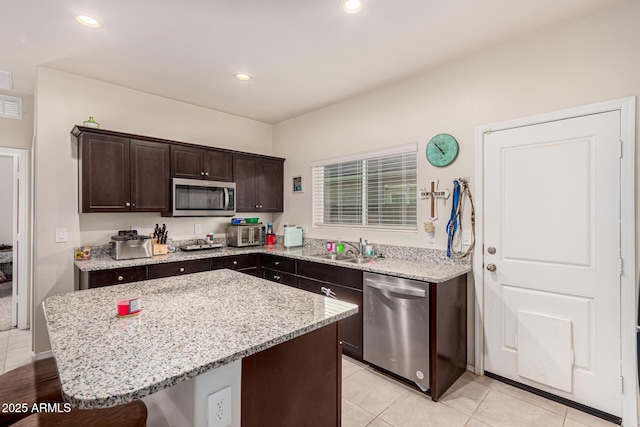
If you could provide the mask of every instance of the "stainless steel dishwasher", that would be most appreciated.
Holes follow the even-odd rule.
[[[365,361],[414,382],[424,391],[430,388],[429,374],[430,352],[429,340],[430,312],[428,283],[365,272],[363,282],[363,357]]]

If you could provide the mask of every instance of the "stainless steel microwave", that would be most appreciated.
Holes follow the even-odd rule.
[[[173,216],[177,217],[184,216],[234,216],[236,213],[235,202],[235,194],[236,184],[231,182],[222,182],[192,179],[172,178],[172,185]]]

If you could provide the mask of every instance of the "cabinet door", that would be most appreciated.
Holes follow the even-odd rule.
[[[267,269],[263,268],[262,271],[262,278],[278,283],[294,287],[298,287],[298,282],[296,276],[284,273],[280,271]]]
[[[217,181],[233,181],[232,167],[233,165],[232,158],[232,154],[227,152],[209,149],[205,149],[204,152],[204,165],[205,179]]]
[[[363,318],[362,314],[363,306],[363,296],[362,291],[323,282],[307,278],[299,277],[298,282],[300,288],[312,292],[327,295],[321,290],[324,288],[334,295],[336,299],[358,305],[359,310],[358,313],[340,321],[341,325],[341,335],[343,346],[343,353],[362,361],[362,332]]]
[[[265,268],[277,271],[290,273],[295,274],[295,259],[267,254],[261,254],[261,260],[262,268]]]
[[[168,263],[148,265],[148,275],[149,279],[161,278],[206,271],[210,270],[210,263],[209,259],[201,259],[197,260],[192,260]]]
[[[256,193],[259,210],[265,212],[283,212],[283,162],[279,161],[274,161],[266,159],[258,159],[256,166],[256,180],[257,186]]]
[[[303,276],[316,279],[325,282],[338,284],[360,290],[362,290],[363,274],[362,270],[358,270],[350,268],[308,261],[297,260],[297,274]]]
[[[236,210],[239,212],[254,212],[259,211],[258,205],[256,199],[256,159],[248,156],[233,156],[233,174],[236,185]]]
[[[171,177],[182,178],[201,179],[204,177],[203,150],[185,146],[171,145]]]
[[[147,266],[135,266],[133,267],[128,267],[115,269],[94,271],[89,272],[88,287],[89,289],[126,283],[145,280],[147,279]]]
[[[134,140],[130,140],[131,170],[131,210],[139,212],[166,212],[170,210],[170,146],[162,143]]]
[[[231,256],[217,257],[211,259],[211,268],[212,270],[225,268],[235,270],[249,269],[258,267],[258,260],[256,254],[247,254],[243,255]]]
[[[98,212],[126,212],[130,211],[131,196],[130,191],[130,159],[129,140],[125,138],[86,133],[80,138],[79,157],[79,209],[81,213]]]

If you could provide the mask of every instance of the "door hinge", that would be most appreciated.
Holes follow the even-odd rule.
[[[622,277],[623,273],[623,259],[621,256],[619,259],[619,273]]]
[[[619,142],[619,158],[622,158],[623,156],[623,142],[621,139]]]
[[[624,377],[622,376],[620,376],[620,386],[621,394],[624,394]]]

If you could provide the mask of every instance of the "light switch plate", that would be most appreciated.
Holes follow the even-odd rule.
[[[67,228],[56,228],[55,231],[55,242],[57,243],[61,243],[68,242],[68,232]]]
[[[462,235],[462,244],[466,245],[470,245],[471,243],[471,231],[469,230],[463,230]]]
[[[194,224],[194,234],[201,234],[202,232],[202,228],[201,224]]]

